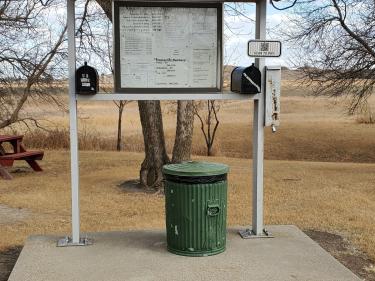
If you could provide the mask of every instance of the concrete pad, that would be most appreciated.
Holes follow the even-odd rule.
[[[270,226],[269,229],[276,238],[243,240],[237,233],[237,229],[229,229],[227,239],[227,250],[223,253],[215,256],[205,257],[189,257],[179,256],[169,253],[166,249],[166,242],[165,231],[141,231],[94,233],[88,235],[94,239],[94,245],[81,247],[56,248],[57,236],[33,236],[28,239],[9,279],[11,281],[30,281],[37,280],[60,281],[75,280],[79,281],[112,280],[142,281],[155,280],[169,281],[186,280],[202,281],[209,280],[229,280],[286,281],[290,280],[333,281],[352,281],[360,279],[325,251],[295,226]]]

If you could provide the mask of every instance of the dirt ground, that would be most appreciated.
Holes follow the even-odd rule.
[[[315,230],[305,230],[305,233],[333,256],[345,266],[357,275],[367,281],[375,281],[375,261],[370,259],[366,254],[356,248],[346,239],[339,235],[321,231]]]
[[[7,281],[10,274],[15,264],[22,249],[22,246],[14,246],[1,251],[0,252],[0,281]]]
[[[1,205],[0,203],[0,225],[10,223],[18,222],[23,220],[26,218],[30,215],[30,212],[24,209],[12,208],[5,205]]]

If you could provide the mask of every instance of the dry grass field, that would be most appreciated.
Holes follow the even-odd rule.
[[[371,149],[375,143],[375,125],[371,124],[358,123],[357,119],[362,116],[346,116],[345,99],[332,100],[327,98],[306,96],[310,91],[291,80],[285,80],[282,87],[281,126],[276,134],[272,134],[270,129],[266,129],[266,138],[265,155],[266,159],[317,161],[375,163],[375,150]],[[242,158],[251,158],[252,126],[252,102],[235,101],[221,102],[219,114],[220,124],[214,146],[215,156]],[[79,117],[80,147],[84,150],[114,150],[117,131],[117,109],[113,102],[79,102]],[[46,149],[65,149],[69,148],[68,117],[66,113],[57,110],[47,105],[41,105],[37,107],[30,105],[28,109],[29,113],[38,116],[52,131],[51,133],[40,131],[28,132],[25,140],[28,147],[36,147]],[[123,119],[123,146],[125,151],[142,152],[143,148],[142,130],[140,124],[137,104],[133,102],[126,106]],[[164,114],[164,126],[168,151],[172,151],[174,139],[176,118],[174,111],[176,107],[174,103],[163,103],[162,107]],[[197,120],[195,122],[193,155],[205,155],[206,151],[204,140]],[[371,99],[369,103],[375,113],[375,99]]]
[[[348,117],[345,113],[345,99],[332,100],[307,96],[310,91],[291,80],[284,80],[283,85],[281,126],[275,135],[266,129],[265,157],[265,224],[294,224],[305,230],[311,229],[339,234],[375,259],[375,140],[375,124],[357,123],[358,116]],[[143,158],[143,143],[137,105],[131,102],[124,111],[123,136],[125,152],[114,152],[116,131],[116,106],[111,102],[79,102],[79,117],[81,156],[81,223],[83,232],[164,227],[164,198],[160,195],[127,192],[120,186],[122,182],[138,178],[138,169]],[[67,128],[68,122],[67,114],[56,110],[46,105],[36,107],[29,105],[28,112],[39,116],[54,132],[48,133],[39,131],[27,132],[25,138],[28,147],[46,148],[45,158],[41,163],[45,171],[41,173],[33,173],[20,162],[13,170],[14,180],[9,181],[0,180],[0,249],[23,244],[26,237],[32,234],[55,234],[64,235],[70,233],[70,188],[68,140]],[[214,147],[215,157],[206,158],[204,142],[197,122],[194,133],[193,158],[230,164],[228,225],[249,225],[251,221],[251,172],[252,102],[231,101],[222,103],[219,114],[220,124]],[[167,147],[170,153],[173,146],[175,123],[174,103],[163,103],[164,123]],[[375,99],[368,102],[375,112]]]
[[[267,160],[265,164],[265,224],[294,224],[304,229],[316,229],[337,233],[352,240],[355,244],[375,258],[374,218],[375,214],[375,164],[333,163]],[[164,228],[164,197],[160,195],[126,192],[120,186],[124,181],[137,178],[138,171],[143,155],[139,153],[119,152],[81,152],[81,223],[83,232],[151,228]],[[22,244],[28,235],[53,233],[64,235],[70,233],[70,213],[69,154],[64,151],[48,151],[43,162],[44,172],[39,174],[31,171],[20,163],[14,173],[15,179],[11,181],[0,181],[0,204],[13,208],[13,213],[8,210],[8,218],[13,216],[13,221],[8,220],[2,224],[0,219],[0,248]],[[249,225],[251,221],[251,160],[231,158],[215,157],[209,160],[226,163],[231,166],[229,182],[228,225]],[[207,159],[202,157],[193,157],[197,159]]]

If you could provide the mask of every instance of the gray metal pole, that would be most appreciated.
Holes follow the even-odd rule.
[[[80,241],[80,221],[79,198],[79,164],[78,137],[77,114],[77,103],[75,95],[75,84],[76,62],[75,26],[75,0],[67,0],[67,18],[68,30],[67,28],[68,36],[68,58],[69,80],[69,102],[70,124],[70,140],[71,162],[71,181],[72,203],[72,244],[78,244]]]
[[[264,150],[264,118],[265,110],[264,106],[265,98],[265,58],[257,58],[255,61],[255,66],[259,68],[262,74],[262,92],[259,99],[254,101],[253,140],[253,195],[252,228],[253,235],[262,235],[264,230],[263,219],[263,172]],[[267,0],[259,0],[256,4],[256,39],[266,39],[266,24],[267,4]]]

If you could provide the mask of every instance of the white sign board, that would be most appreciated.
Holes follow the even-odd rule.
[[[152,7],[130,6],[120,6],[118,14],[119,32],[119,61],[115,62],[119,64],[120,78],[120,88],[125,89],[135,88],[139,89],[144,88],[178,88],[182,89],[201,88],[220,88],[220,76],[217,71],[221,65],[218,48],[218,9],[207,7],[200,8],[182,7]]]
[[[280,57],[281,55],[281,43],[280,41],[260,40],[250,40],[248,43],[248,55],[251,57]]]

